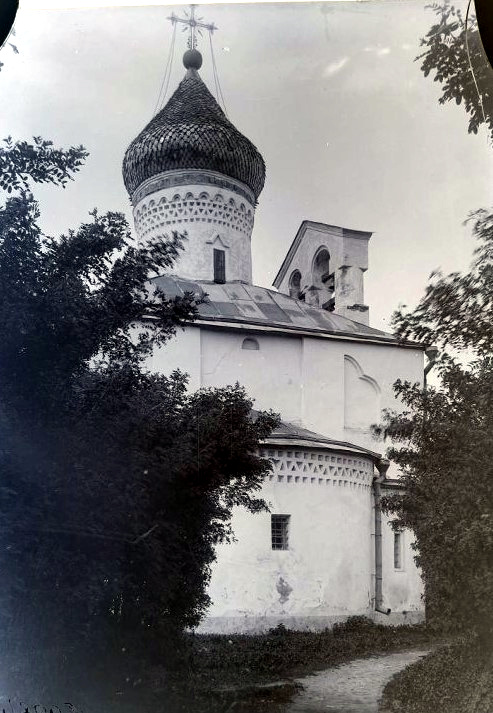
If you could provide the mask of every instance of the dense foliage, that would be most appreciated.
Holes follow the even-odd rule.
[[[475,17],[471,11],[466,27],[466,15],[447,0],[428,6],[435,12],[436,21],[421,42],[423,51],[417,58],[421,63],[421,68],[425,76],[431,75],[442,87],[442,93],[439,102],[443,104],[452,101],[463,105],[469,118],[468,131],[476,134],[480,126],[485,123],[491,137],[493,133],[493,95],[491,91],[493,72],[483,48]]]
[[[266,506],[255,495],[271,465],[254,454],[257,446],[277,422],[273,415],[260,413],[255,420],[250,417],[252,404],[239,386],[188,393],[186,376],[176,371],[163,377],[145,369],[152,350],[162,348],[178,327],[195,316],[197,303],[193,295],[171,299],[149,286],[148,278],[170,266],[181,248],[183,235],[135,246],[123,215],[92,213],[89,222],[55,240],[42,234],[38,225],[39,207],[29,188],[32,183],[47,182],[62,186],[78,170],[86,155],[82,147],[62,151],[37,137],[32,144],[7,141],[0,150],[2,187],[8,194],[0,210],[0,450],[1,570],[0,615],[5,648],[62,651],[86,640],[94,651],[112,645],[121,652],[138,646],[148,659],[171,655],[170,639],[187,626],[196,626],[208,603],[206,587],[216,542],[230,538],[229,522],[232,508],[241,504],[254,513]]]
[[[393,627],[377,624],[363,617],[352,617],[346,622],[342,622],[332,629],[316,632],[288,630],[281,625],[264,634],[254,635],[185,635],[182,655],[189,665],[171,672],[166,661],[147,667],[144,672],[137,672],[123,663],[124,676],[130,678],[122,696],[117,673],[111,667],[104,670],[104,678],[92,677],[89,683],[78,680],[71,682],[70,698],[82,711],[103,710],[107,713],[154,713],[159,710],[168,713],[224,713],[228,710],[243,713],[271,713],[285,711],[290,699],[297,691],[296,678],[348,662],[356,658],[412,648],[428,648],[432,639],[425,626],[409,626]],[[51,698],[47,694],[42,701],[47,710]]]
[[[380,713],[435,713],[443,711],[450,713],[490,713],[493,708],[493,664],[491,651],[485,650],[476,639],[471,641],[460,641],[452,645],[444,646],[396,675],[386,687],[379,709]]]
[[[480,632],[487,640],[493,629],[493,617],[489,603],[493,595],[493,353],[493,297],[491,276],[493,268],[493,223],[489,214],[483,211],[476,214],[474,232],[478,242],[470,272],[434,276],[422,300],[413,311],[396,313],[394,321],[400,336],[436,344],[443,352],[438,364],[440,387],[421,390],[417,385],[397,382],[396,390],[406,410],[400,414],[387,412],[383,432],[394,441],[388,455],[402,467],[406,489],[404,493],[387,501],[387,506],[396,514],[398,525],[411,527],[416,535],[419,562],[423,571],[429,620],[450,628],[459,627]],[[454,347],[455,359],[446,353],[447,346]]]
[[[441,709],[454,713],[488,713],[492,708],[492,665],[493,617],[490,605],[493,595],[493,309],[493,214],[483,208],[469,216],[477,243],[469,272],[448,274],[434,273],[422,299],[414,310],[402,309],[394,315],[394,324],[400,337],[437,345],[442,353],[437,363],[438,387],[421,389],[416,385],[398,382],[395,388],[405,407],[404,413],[386,413],[380,433],[393,439],[389,455],[402,467],[406,489],[401,495],[386,499],[386,507],[395,517],[396,525],[415,529],[418,560],[424,577],[428,622],[455,633],[460,630],[465,636],[399,673],[386,687],[380,706],[381,713],[430,713]],[[451,100],[463,105],[469,117],[469,132],[476,133],[481,125],[485,125],[491,137],[493,131],[492,72],[484,53],[475,21],[469,17],[468,28],[463,14],[446,1],[431,6],[439,18],[421,43],[426,49],[420,57],[425,77],[432,72],[442,87],[441,105]]]
[[[493,624],[490,602],[493,588],[493,363],[485,360],[467,369],[451,364],[442,366],[441,389],[424,392],[409,383],[398,384],[396,392],[408,409],[402,414],[387,414],[386,433],[395,441],[388,454],[404,471],[405,493],[387,500],[386,504],[397,516],[399,526],[410,527],[415,531],[418,550],[417,560],[422,568],[425,585],[428,621],[449,628],[474,628],[490,637]]]
[[[412,527],[416,533],[418,560],[424,574],[428,619],[441,626],[478,631],[487,641],[493,627],[493,618],[488,603],[493,594],[493,416],[493,214],[483,208],[470,215],[476,246],[470,271],[445,275],[438,271],[432,274],[424,296],[414,310],[401,309],[394,316],[394,325],[399,336],[439,347],[441,354],[437,364],[439,387],[422,390],[416,385],[398,382],[395,389],[405,408],[404,414],[386,413],[380,433],[392,438],[393,444],[389,454],[401,467],[405,476],[406,492],[387,500],[386,506],[396,515],[396,525]],[[493,132],[492,71],[484,52],[474,17],[466,18],[460,10],[446,1],[431,5],[438,19],[421,41],[424,52],[419,56],[425,77],[434,72],[434,79],[442,85],[441,104],[451,100],[463,105],[469,117],[469,131],[475,133],[482,124]]]

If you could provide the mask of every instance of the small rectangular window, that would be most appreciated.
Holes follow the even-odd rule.
[[[402,570],[402,551],[403,539],[402,532],[394,532],[394,569],[398,570]]]
[[[271,515],[271,534],[272,550],[288,550],[289,528],[290,515]]]
[[[225,267],[225,250],[213,249],[214,271],[214,282],[222,284],[226,282]]]

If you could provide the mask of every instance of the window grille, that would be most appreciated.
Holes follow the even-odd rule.
[[[272,550],[288,550],[289,528],[290,515],[271,515],[271,534]]]
[[[225,250],[215,249],[215,247],[213,251],[214,269],[214,282],[222,284],[226,282],[225,269]]]
[[[402,532],[394,532],[394,569],[398,570],[402,569]]]

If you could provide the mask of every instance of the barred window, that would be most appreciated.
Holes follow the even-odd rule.
[[[271,534],[272,550],[288,550],[289,527],[290,515],[271,515]]]
[[[394,532],[394,569],[398,570],[402,570],[402,554],[403,536],[403,532]]]

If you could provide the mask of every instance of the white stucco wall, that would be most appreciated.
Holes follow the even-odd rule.
[[[254,398],[256,407],[262,409],[271,409],[282,414],[284,420],[300,423],[302,412],[302,390],[301,386],[303,351],[303,340],[298,337],[281,337],[266,335],[254,335],[260,346],[259,351],[242,349],[242,344],[247,334],[241,333],[233,334],[201,329],[201,383],[205,386],[221,386],[238,382],[246,388],[248,394]]]
[[[255,631],[267,629],[282,621],[288,626],[300,628],[323,628],[351,614],[372,614],[374,590],[374,514],[370,475],[364,489],[326,477],[308,481],[278,481],[277,474],[265,484],[262,495],[272,506],[272,512],[291,516],[290,550],[286,551],[271,550],[270,514],[252,515],[242,510],[235,511],[232,524],[238,542],[218,547],[209,593],[213,602],[209,615],[200,627],[202,631]],[[370,426],[378,420],[380,409],[397,407],[391,385],[399,378],[421,382],[423,371],[423,355],[421,350],[388,345],[287,334],[261,333],[257,330],[219,329],[196,324],[178,332],[176,338],[155,352],[149,363],[151,369],[167,374],[178,366],[190,374],[190,387],[193,391],[201,386],[222,386],[239,382],[255,400],[256,408],[277,410],[283,420],[295,423],[330,438],[383,452],[383,445],[372,440]],[[417,620],[422,615],[421,582],[410,547],[412,533],[404,533],[403,570],[395,571],[393,565],[393,532],[384,518],[383,547],[383,592],[385,606],[392,608],[392,616],[385,623]],[[260,346],[258,350],[241,349],[245,337],[254,337]]]
[[[380,449],[371,436],[370,429],[381,409],[397,407],[392,386],[398,378],[421,383],[423,371],[423,350],[382,344],[259,332],[235,329],[217,329],[195,325],[178,332],[177,337],[155,353],[150,366],[159,371],[170,371],[178,366],[191,375],[191,387],[204,386],[222,386],[239,381],[256,401],[256,408],[272,409],[280,413],[283,420],[292,422],[334,439],[346,441],[374,450]],[[242,342],[249,334],[258,340],[259,351],[242,349]]]
[[[415,623],[424,620],[424,602],[422,598],[423,586],[420,571],[415,562],[416,551],[411,547],[415,540],[412,531],[408,530],[401,531],[402,559],[402,566],[399,570],[394,567],[394,532],[390,523],[391,518],[383,513],[382,520],[382,563],[383,593],[385,605],[391,609],[391,614],[389,618],[379,614],[375,616],[376,620],[385,623]]]
[[[414,561],[413,536],[409,530],[402,533],[402,567],[394,568],[394,532],[385,514],[382,523],[382,586],[384,606],[392,611],[388,616],[374,612],[375,562],[374,538],[375,528],[372,488],[373,468],[370,460],[357,456],[318,450],[271,446],[263,454],[274,457],[275,469],[260,494],[270,506],[270,513],[252,515],[241,509],[235,510],[232,523],[237,542],[219,546],[209,589],[212,602],[208,615],[199,628],[200,632],[262,632],[281,623],[290,628],[320,630],[352,615],[365,615],[385,624],[417,623],[424,618],[421,577]],[[306,477],[280,475],[278,460],[287,455],[300,464],[319,457],[342,464],[342,474],[310,474]],[[290,515],[289,550],[271,550],[271,514]]]
[[[225,187],[212,184],[191,182],[186,185],[172,185],[155,190],[136,202],[133,213],[136,231],[141,241],[153,238],[167,238],[175,231],[187,234],[185,248],[173,265],[173,272],[183,278],[198,280],[213,280],[213,248],[225,251],[226,280],[251,283],[252,273],[251,250],[251,235],[254,219],[254,204],[245,197]]]
[[[147,367],[153,372],[169,375],[173,370],[178,369],[188,375],[189,379],[188,385],[191,392],[198,390],[203,385],[201,381],[201,329],[187,327],[178,330],[176,336],[168,341],[164,346],[154,349],[152,356],[148,359]]]
[[[200,631],[262,631],[281,623],[293,628],[321,629],[352,614],[369,614],[372,603],[372,531],[371,486],[373,467],[369,459],[300,448],[291,449],[271,447],[264,453],[279,456],[288,452],[299,463],[305,464],[320,457],[324,461],[344,461],[346,475],[334,477],[308,472],[303,478],[301,466],[297,471],[300,475],[279,475],[278,466],[260,494],[270,504],[271,512],[253,516],[239,509],[234,513],[233,524],[237,542],[219,547],[209,592],[213,602],[207,618],[200,627]],[[271,545],[271,514],[289,514],[289,550],[272,550]]]

